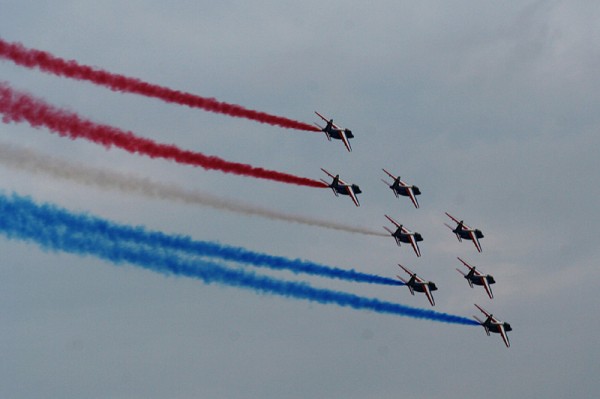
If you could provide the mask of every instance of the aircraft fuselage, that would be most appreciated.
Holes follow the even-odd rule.
[[[420,284],[411,284],[411,288],[412,287],[414,291],[419,292],[425,292],[425,285],[428,285],[430,291],[434,291],[437,290],[437,286],[432,282],[426,282],[428,283]]]
[[[484,276],[482,277],[471,277],[473,278],[465,277],[468,278],[474,285],[483,286],[484,286],[484,282],[483,280],[484,278],[487,279],[488,284],[495,284],[495,281],[493,277],[491,276]]]
[[[454,232],[459,235],[462,239],[470,240],[471,238],[471,232],[474,232],[477,239],[483,238],[484,236],[482,232],[478,229],[472,230],[466,230],[463,229],[459,230],[455,230]]]
[[[406,187],[398,185],[395,185],[391,188],[398,194],[404,196],[410,196],[409,191],[410,187]],[[421,193],[418,187],[414,186],[412,186],[412,190],[414,195],[420,195]]]
[[[333,190],[339,194],[344,195],[350,195],[348,191],[347,186],[339,185],[337,185],[332,187]],[[358,194],[362,193],[362,192],[359,186],[355,184],[353,184],[349,187],[351,187],[354,194]]]
[[[500,326],[500,325],[489,322],[488,322],[483,325],[491,332],[496,333],[501,333]],[[512,331],[512,328],[510,324],[506,322],[502,323],[502,325],[504,327],[504,331],[507,332]]]
[[[393,235],[396,240],[399,241],[403,243],[411,243],[410,236],[412,234],[409,234],[403,233],[399,228]],[[418,242],[423,241],[423,239],[420,233],[414,233],[415,240]]]
[[[341,135],[342,130],[333,128],[327,128],[323,130],[332,138],[335,139],[342,140],[342,133]],[[343,131],[347,139],[355,138],[354,137],[352,131],[349,129],[344,129]]]

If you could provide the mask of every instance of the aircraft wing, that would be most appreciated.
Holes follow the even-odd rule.
[[[488,317],[492,316],[491,313],[490,313],[478,305],[476,304],[474,304],[480,311],[486,315],[486,317]]]
[[[322,168],[321,169],[321,170],[333,179],[334,177],[335,179],[335,176],[331,174],[331,173],[326,170]]]
[[[444,213],[456,223],[458,224],[459,222],[459,220],[458,220],[447,212]]]
[[[394,182],[397,178],[398,177],[393,175],[385,169],[382,168],[382,169],[387,175],[393,179],[394,179]]]
[[[340,184],[346,186],[350,186],[349,184],[344,181],[340,178],[338,178],[339,185]]]
[[[467,267],[471,270],[475,269],[474,267],[470,265],[459,257],[456,258],[461,262]],[[477,270],[476,273],[478,273]]]
[[[486,276],[481,276],[481,279],[482,277],[484,287],[490,299],[493,299],[493,296],[490,285],[489,286],[488,280]]]
[[[344,130],[338,128],[340,132],[340,136],[344,144],[348,151],[349,152],[353,151],[352,150],[351,146]]]
[[[446,211],[445,214],[455,222],[455,223],[460,224],[460,221],[448,213]],[[463,229],[469,230],[472,229],[468,226],[463,222]]]
[[[397,227],[400,227],[400,224],[393,219],[387,215],[384,215],[385,217]]]
[[[498,328],[498,332],[501,336],[506,346],[510,348],[510,343],[507,334],[505,325],[508,324],[502,322],[496,318],[491,314],[480,306],[476,304],[474,304],[480,311],[486,315],[488,319],[492,324]],[[486,328],[486,332],[489,336],[489,329],[486,325],[487,320],[483,322],[475,316],[473,316],[478,322]]]
[[[329,120],[321,114],[319,112],[315,111],[315,114],[319,116],[323,121],[328,122]]]
[[[346,187],[346,191],[347,189],[349,195],[353,201],[356,206],[359,207],[360,205],[358,200],[351,186],[347,185]]]
[[[320,112],[315,111],[315,115],[316,114],[324,121],[328,123],[330,121],[326,117],[319,113]],[[332,127],[339,130],[344,130],[342,129],[334,123],[332,123]]]
[[[475,231],[471,230],[470,232],[469,230],[469,235],[475,246],[478,251],[478,252],[482,252],[481,246],[477,237]]]
[[[426,282],[424,285],[424,291],[429,301],[432,306],[435,306],[435,303],[431,292],[428,284]]]
[[[401,268],[407,273],[412,276],[415,275],[416,277],[416,274],[407,268],[399,264],[397,265]]]
[[[414,194],[412,187],[408,187],[407,189],[409,196],[415,207],[416,208],[418,209],[419,207],[419,205],[415,195]]]
[[[418,258],[419,257],[421,256],[421,253],[414,235],[412,234],[409,235],[410,242]]]
[[[498,325],[499,329],[499,332],[507,348],[510,347],[510,343],[504,327],[504,324],[500,324]]]
[[[335,179],[336,176],[335,176],[323,168],[320,169],[330,177],[333,179]],[[338,177],[338,183],[342,185],[348,185],[348,184]]]

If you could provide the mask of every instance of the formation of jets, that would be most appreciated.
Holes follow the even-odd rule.
[[[421,251],[418,245],[423,239],[421,234],[410,230],[389,216],[384,215],[396,228],[383,227],[395,240],[399,247],[403,243],[411,245],[417,257],[421,257]],[[401,269],[411,277],[407,279],[397,275],[398,279],[407,286],[412,296],[417,291],[425,294],[431,306],[436,306],[432,293],[438,289],[434,282],[425,280],[403,265],[397,264]],[[494,298],[491,287],[496,282],[493,276],[482,272],[459,257],[457,258],[468,271],[456,269],[467,281],[472,289],[475,285],[483,287],[490,299]],[[416,209],[420,208],[417,196],[421,195],[420,189],[415,185],[408,184],[386,169],[382,169],[384,173],[392,179],[392,183],[381,179],[392,191],[397,198],[408,197]],[[474,315],[475,320],[483,327],[488,336],[493,332],[500,334],[506,346],[510,347],[507,332],[512,330],[510,324],[499,320],[476,303],[475,305],[487,318],[483,320]],[[444,223],[452,232],[461,243],[463,239],[472,241],[477,251],[482,252],[480,241],[484,236],[481,230],[470,227],[447,212],[445,214],[457,225],[453,227]],[[333,179],[330,183],[322,179],[323,183],[333,190],[335,195],[346,195],[350,197],[356,206],[360,206],[357,196],[362,192],[358,185],[347,183],[340,179],[339,174],[334,175],[326,170],[321,170]],[[317,125],[325,134],[328,140],[334,139],[342,141],[348,151],[352,151],[349,140],[354,138],[352,131],[338,126],[330,119],[315,111],[316,115],[326,122],[326,126]]]

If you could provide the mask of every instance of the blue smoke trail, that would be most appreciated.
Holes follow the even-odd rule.
[[[19,212],[25,212],[30,215],[40,218],[51,218],[53,223],[74,229],[86,234],[95,234],[100,232],[121,241],[134,242],[138,245],[143,244],[153,247],[180,251],[199,256],[205,256],[280,270],[284,269],[297,273],[303,273],[356,282],[370,283],[388,285],[405,285],[401,282],[393,279],[346,269],[337,268],[297,259],[291,259],[250,251],[243,248],[227,246],[212,242],[192,240],[189,236],[169,235],[159,232],[150,232],[141,227],[137,227],[115,224],[99,218],[83,214],[75,215],[50,204],[38,205],[28,199],[13,197],[13,203],[5,201],[2,205],[5,213],[12,214]]]
[[[356,309],[365,309],[378,312],[464,325],[480,325],[470,319],[459,316],[406,306],[364,297],[344,292],[315,288],[305,283],[289,282],[248,272],[228,268],[212,262],[204,261],[189,261],[176,254],[163,251],[161,247],[147,248],[144,242],[141,246],[133,240],[123,242],[111,234],[111,229],[98,229],[95,234],[90,235],[85,231],[77,230],[74,225],[68,225],[60,218],[60,214],[68,214],[63,210],[57,213],[57,208],[51,205],[38,206],[30,200],[16,195],[9,198],[0,194],[0,231],[10,238],[34,242],[46,249],[63,251],[80,255],[93,255],[117,264],[127,262],[157,272],[196,278],[208,283],[218,283],[293,298],[309,300],[324,304],[335,304]],[[113,227],[110,222],[95,218],[91,219],[107,227]],[[134,229],[143,232],[141,226]],[[79,215],[85,219],[91,216]],[[71,214],[75,219],[79,216]]]

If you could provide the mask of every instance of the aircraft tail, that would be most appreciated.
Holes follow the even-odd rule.
[[[408,285],[408,281],[401,277],[397,275],[396,277],[406,285]]]

